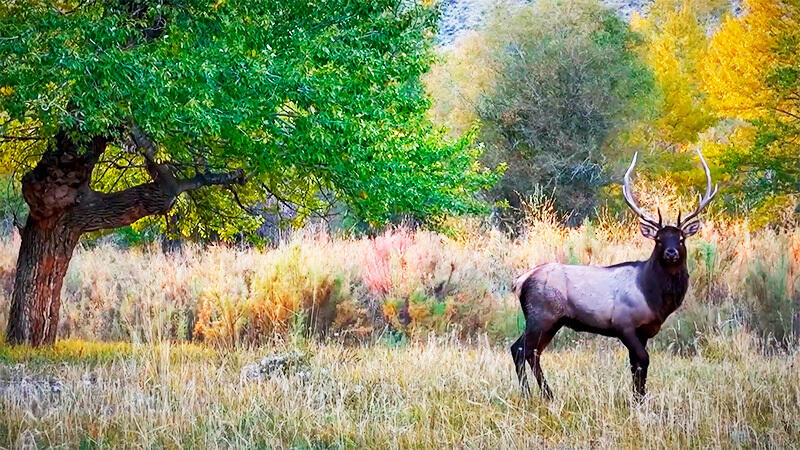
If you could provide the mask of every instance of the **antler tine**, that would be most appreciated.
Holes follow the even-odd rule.
[[[687,215],[682,221],[679,219],[677,226],[680,227],[682,223],[687,223],[698,215],[710,202],[716,195],[718,191],[718,185],[715,185],[712,191],[712,182],[710,170],[699,148],[697,150],[706,178],[707,184],[705,194],[700,196],[698,207],[692,212]]]
[[[632,195],[630,185],[630,177],[636,163],[638,155],[638,152],[636,152],[629,167],[625,173],[622,187],[624,199],[629,207],[638,215],[641,220],[659,229],[661,226],[659,222],[657,222],[644,213],[636,203]]]

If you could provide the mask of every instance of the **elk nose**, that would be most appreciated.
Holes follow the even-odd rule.
[[[670,261],[675,261],[680,258],[679,257],[679,253],[677,249],[673,248],[669,248],[665,250],[664,255],[665,259],[669,260]]]

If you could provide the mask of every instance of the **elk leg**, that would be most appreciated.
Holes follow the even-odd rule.
[[[645,347],[646,343],[646,339],[641,339],[634,333],[628,333],[623,335],[621,339],[624,345],[628,348],[633,382],[633,388],[635,397],[639,402],[643,399],[646,393],[646,384],[647,372],[649,364],[649,356]]]
[[[524,333],[511,345],[511,352],[521,389],[526,396],[531,392],[528,384],[526,371],[525,368],[525,351],[526,333]]]
[[[554,397],[547,383],[542,370],[540,362],[540,357],[542,352],[547,346],[560,328],[560,326],[554,324],[548,329],[536,332],[531,332],[526,335],[527,341],[526,347],[533,349],[526,356],[536,379],[542,395],[545,399],[550,400]]]

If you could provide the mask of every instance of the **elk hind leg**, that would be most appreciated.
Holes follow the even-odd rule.
[[[560,329],[559,325],[554,323],[529,332],[526,335],[527,340],[526,347],[530,350],[526,356],[536,379],[542,395],[545,399],[550,400],[553,398],[552,392],[544,376],[540,360],[541,355],[543,351],[549,344],[556,333]]]
[[[524,333],[511,346],[511,352],[514,363],[520,386],[524,394],[527,395],[530,393],[525,366],[526,355],[525,352],[526,334]]]

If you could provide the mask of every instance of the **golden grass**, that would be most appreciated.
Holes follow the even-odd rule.
[[[74,348],[90,345],[74,341],[52,350],[12,350],[17,365],[0,365],[0,379],[5,384],[0,419],[0,446],[165,447],[314,448],[337,447],[364,448],[446,448],[595,447],[605,448],[724,447],[791,447],[800,443],[800,360],[789,356],[769,357],[754,351],[750,336],[742,333],[711,344],[712,352],[687,358],[654,351],[646,404],[632,404],[626,353],[620,344],[604,339],[585,341],[574,348],[544,354],[543,364],[557,399],[547,404],[538,397],[521,398],[508,352],[483,340],[466,344],[442,337],[398,347],[379,345],[349,347],[334,343],[308,345],[309,363],[302,371],[255,382],[240,379],[242,365],[285,347],[240,348],[235,350],[216,350],[194,345],[135,346],[111,359],[75,358]],[[25,377],[30,380],[56,378],[60,383],[60,393],[23,391],[12,382]],[[110,345],[109,351],[116,354],[118,344]]]
[[[196,339],[224,345],[261,343],[276,335],[295,333],[345,337],[362,341],[376,337],[388,327],[407,337],[418,338],[456,331],[465,337],[487,334],[498,343],[515,336],[521,324],[518,301],[509,290],[513,278],[539,263],[556,262],[604,265],[648,257],[653,244],[640,236],[633,223],[621,223],[603,217],[574,229],[561,226],[546,205],[531,215],[525,235],[515,239],[479,220],[454,222],[451,237],[427,231],[391,230],[374,238],[344,238],[309,230],[298,232],[292,239],[272,249],[187,245],[181,254],[165,255],[154,245],[121,250],[110,243],[77,249],[65,282],[59,337],[140,342]],[[670,319],[665,329],[667,335],[683,335],[681,346],[692,345],[692,339],[732,320],[764,337],[776,336],[783,340],[794,335],[792,314],[800,314],[800,228],[751,230],[746,222],[707,219],[701,232],[688,241],[691,284],[683,307]],[[0,321],[5,324],[18,239],[0,239]],[[780,321],[768,320],[773,309],[786,316]],[[681,318],[695,321],[679,330]]]
[[[187,245],[181,254],[164,255],[155,246],[121,249],[107,243],[78,249],[65,282],[59,342],[53,348],[0,347],[0,447],[182,447],[349,448],[446,447],[493,448],[546,447],[794,447],[800,445],[800,364],[791,315],[800,313],[800,229],[751,230],[747,223],[711,219],[689,244],[690,293],[652,345],[648,401],[640,406],[631,403],[627,354],[620,344],[603,338],[589,339],[562,332],[542,360],[557,400],[521,399],[506,344],[520,332],[519,305],[509,288],[514,277],[534,265],[550,261],[603,264],[648,257],[651,244],[637,234],[634,226],[603,218],[576,228],[561,227],[546,207],[530,218],[526,234],[516,240],[479,220],[454,222],[452,235],[396,229],[375,238],[346,238],[305,230],[273,250]],[[308,353],[307,366],[259,383],[241,378],[241,368],[272,352],[299,350]],[[18,239],[0,239],[0,321],[5,324]],[[779,334],[787,339],[780,348],[763,339]],[[775,320],[778,311],[790,320]]]

